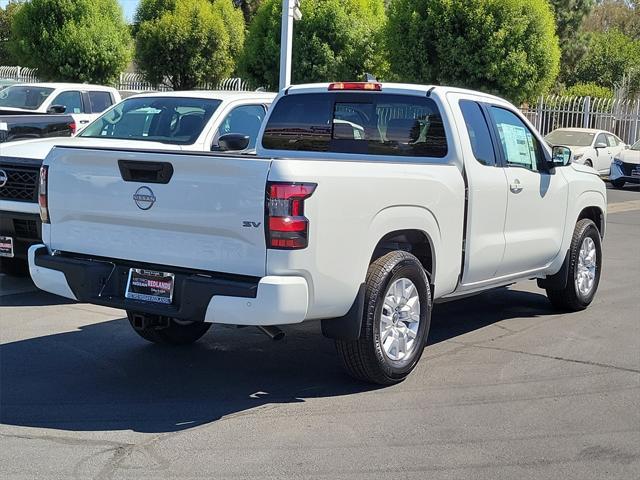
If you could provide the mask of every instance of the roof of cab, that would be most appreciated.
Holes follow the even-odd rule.
[[[456,93],[472,95],[491,99],[502,102],[507,100],[487,93],[465,89],[454,87],[434,85],[427,85],[400,83],[384,82],[379,82],[382,86],[381,93],[399,93],[403,91],[414,94],[421,93],[425,94],[429,91],[433,91],[437,90],[438,94],[445,95],[448,93]],[[327,92],[331,83],[312,83],[310,84],[292,85],[287,89],[287,93],[318,93]],[[333,90],[333,92],[353,92],[353,90]],[[371,91],[365,91],[363,92],[378,93]]]

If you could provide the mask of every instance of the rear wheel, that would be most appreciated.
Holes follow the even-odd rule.
[[[210,323],[201,322],[183,321],[168,317],[127,311],[127,316],[131,325],[136,333],[146,340],[153,343],[168,345],[185,345],[194,343],[204,335],[211,327]]]
[[[587,308],[595,296],[599,283],[601,270],[602,256],[600,234],[592,220],[582,219],[576,224],[570,248],[569,267],[567,283],[563,289],[546,289],[547,296],[555,308],[567,311],[579,311]]]
[[[393,251],[374,261],[369,268],[366,280],[365,305],[360,335],[359,339],[350,341],[336,340],[337,351],[346,370],[350,375],[363,381],[385,385],[397,383],[405,379],[414,368],[421,357],[429,330],[431,303],[431,295],[428,280],[422,264],[415,256],[403,251]]]
[[[615,179],[617,180],[611,180],[611,183],[613,187],[617,189],[621,189],[624,187],[625,183],[625,181],[620,179]]]
[[[591,160],[587,160],[583,163],[587,166],[593,168],[593,165]]]

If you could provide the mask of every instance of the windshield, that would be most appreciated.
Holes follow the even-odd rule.
[[[552,145],[575,146],[589,146],[591,145],[595,134],[593,133],[565,130],[555,130],[546,136],[545,140]]]
[[[139,97],[126,99],[101,116],[83,131],[79,136],[84,137],[152,141],[180,145],[187,145],[192,144],[197,140],[208,121],[222,101],[213,99],[168,97]]]
[[[631,150],[640,151],[640,140],[639,140],[630,148]]]
[[[55,90],[52,88],[29,86],[10,86],[0,91],[0,107],[18,108],[32,110],[37,110],[50,95]]]

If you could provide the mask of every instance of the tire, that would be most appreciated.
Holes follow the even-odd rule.
[[[617,180],[611,180],[610,182],[614,188],[618,189],[622,189],[624,187],[625,183],[625,181],[620,179],[615,179]]]
[[[584,163],[584,165],[589,167],[593,168],[593,165],[591,160],[586,160]]]
[[[21,277],[25,277],[29,276],[28,262],[26,260],[15,258],[0,258],[0,272],[12,276]]]
[[[366,382],[384,385],[390,385],[403,381],[415,367],[421,357],[427,338],[431,317],[431,295],[428,278],[420,261],[412,254],[402,251],[393,251],[375,260],[369,267],[366,278],[365,301],[360,336],[358,340],[336,340],[337,352],[345,369],[352,377]],[[388,294],[393,287],[406,287],[402,294],[404,305],[393,310],[389,306]],[[402,338],[405,338],[405,356],[401,355]],[[386,312],[385,319],[386,327],[382,327],[382,311]],[[415,307],[412,313],[409,302]],[[414,291],[406,280],[413,284]],[[399,337],[394,346],[397,332]],[[407,303],[405,295],[411,299]],[[401,317],[414,320],[401,320]],[[415,308],[418,304],[419,314]],[[417,327],[415,318],[419,319]]]
[[[209,330],[212,324],[203,322],[183,322],[178,323],[174,318],[162,317],[156,315],[142,314],[135,312],[127,311],[127,316],[130,323],[135,332],[141,337],[146,340],[153,343],[165,345],[186,345],[191,344],[197,341]],[[134,317],[143,316],[145,321],[143,327],[135,326]]]
[[[599,232],[593,221],[588,219],[583,219],[577,222],[572,239],[569,254],[569,263],[567,285],[562,289],[546,289],[547,297],[555,308],[564,311],[573,312],[583,310],[589,306],[596,294],[601,274],[602,256],[601,241]],[[591,239],[592,244],[596,257],[595,263],[588,257],[583,259],[585,265],[595,264],[592,282],[588,291],[581,290],[578,285],[579,274],[582,270],[580,259],[581,250],[586,244],[591,245],[587,239]]]

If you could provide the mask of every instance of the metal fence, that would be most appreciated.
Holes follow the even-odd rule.
[[[540,97],[536,105],[523,106],[522,111],[544,136],[548,133],[557,128],[575,127],[600,129],[610,131],[618,136],[627,143],[631,144],[640,139],[640,99],[630,100],[614,98],[606,99],[586,97],[547,96],[549,97]]]
[[[168,80],[161,84],[155,85],[145,81],[144,77],[138,73],[123,73],[115,87],[120,90],[149,91],[169,91],[173,90]],[[207,83],[201,84],[196,87],[197,90],[213,90],[236,91],[249,91],[253,90],[249,83],[240,78],[229,78],[217,83]]]
[[[27,68],[16,66],[0,66],[0,79],[6,79],[15,80],[21,82],[38,82],[37,73],[36,69]]]
[[[130,91],[171,91],[172,89],[168,81],[158,85],[155,85],[145,81],[143,76],[138,73],[122,73],[118,82],[113,86],[119,90]],[[36,69],[27,68],[16,66],[0,66],[0,79],[9,79],[21,82],[39,82]],[[217,83],[207,83],[199,85],[196,89],[201,90],[247,91],[253,90],[248,82],[240,78],[229,78]]]

